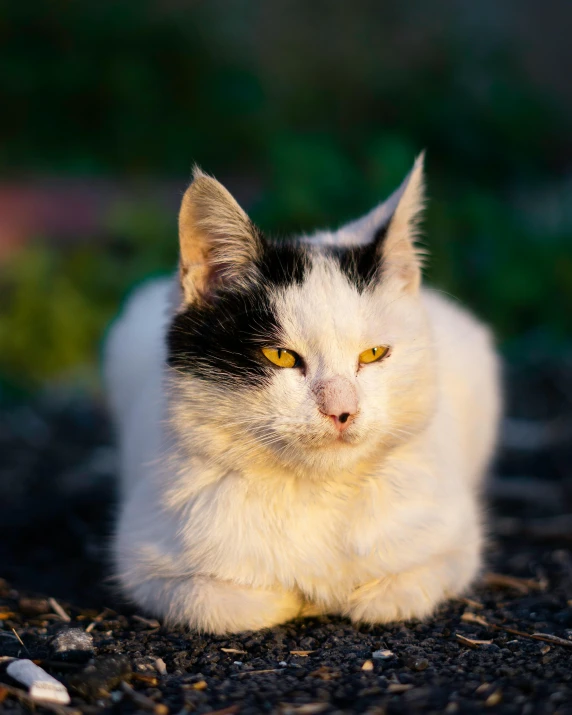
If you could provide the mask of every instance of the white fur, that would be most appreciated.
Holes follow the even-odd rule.
[[[274,293],[273,299],[287,338],[287,347],[304,356],[307,372],[283,369],[264,390],[233,390],[180,375],[165,367],[163,341],[168,318],[179,300],[175,279],[145,286],[136,293],[111,331],[106,354],[107,383],[120,437],[123,495],[115,545],[116,575],[125,593],[144,609],[168,621],[215,633],[268,627],[300,614],[323,612],[345,614],[355,621],[372,623],[427,616],[442,599],[461,593],[473,580],[480,566],[481,534],[478,494],[494,445],[499,409],[497,363],[488,331],[455,303],[430,289],[406,290],[398,274],[386,276],[375,291],[359,293],[338,270],[334,262],[316,250],[306,282]],[[338,376],[353,382],[359,398],[359,413],[341,439],[310,397],[313,383]],[[356,355],[375,345],[391,345],[390,356],[356,370]],[[339,234],[340,243],[359,243],[359,221]]]

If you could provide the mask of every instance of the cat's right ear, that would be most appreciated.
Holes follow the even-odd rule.
[[[179,215],[180,273],[180,281],[185,303],[208,298],[220,287],[237,287],[248,282],[255,270],[255,261],[261,250],[261,240],[257,231],[247,215],[232,196],[218,181],[195,168],[193,181],[184,194]]]

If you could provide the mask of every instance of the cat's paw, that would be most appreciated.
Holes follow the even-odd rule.
[[[458,594],[467,587],[474,577],[478,568],[478,556],[468,554],[464,562],[456,558],[441,560],[433,564],[401,573],[389,575],[361,586],[351,594],[345,611],[353,622],[373,623],[386,623],[416,618],[421,619],[431,614],[441,602]]]
[[[249,588],[235,584],[211,579],[200,579],[195,585],[193,610],[190,625],[199,630],[215,633],[237,632],[275,626],[297,616],[302,608],[302,603],[297,595],[289,592]]]
[[[347,609],[347,613],[353,622],[370,623],[386,623],[414,618],[422,618],[430,614],[445,594],[428,591],[409,573],[388,576],[365,585],[355,590],[350,597]]]
[[[303,604],[298,595],[289,591],[257,589],[207,577],[194,577],[181,580],[155,580],[141,584],[137,594],[137,601],[145,605],[146,609],[155,614],[160,616],[169,624],[189,627],[200,632],[219,634],[231,633],[270,627],[282,623],[299,615]]]

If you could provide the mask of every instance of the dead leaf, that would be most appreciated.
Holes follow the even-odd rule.
[[[294,650],[290,651],[290,654],[301,657],[306,657],[311,654],[317,652],[314,650]]]
[[[225,653],[232,654],[247,654],[247,651],[242,650],[234,648],[221,648],[220,650]]]

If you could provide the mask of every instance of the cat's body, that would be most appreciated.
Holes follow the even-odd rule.
[[[354,621],[379,622],[426,615],[441,601],[464,590],[480,566],[481,534],[478,493],[494,444],[499,407],[496,361],[487,330],[449,300],[419,286],[419,260],[413,248],[413,229],[421,198],[420,162],[395,196],[364,219],[334,233],[324,233],[279,247],[266,242],[219,184],[200,174],[185,196],[181,213],[181,278],[149,284],[134,294],[108,340],[106,374],[120,439],[122,467],[122,509],[115,544],[116,574],[125,593],[146,610],[169,621],[213,632],[236,631],[272,625],[302,613],[326,612],[349,615]],[[266,346],[285,348],[298,358],[294,367],[273,365],[260,351]],[[375,346],[384,346],[384,358],[362,359]]]

